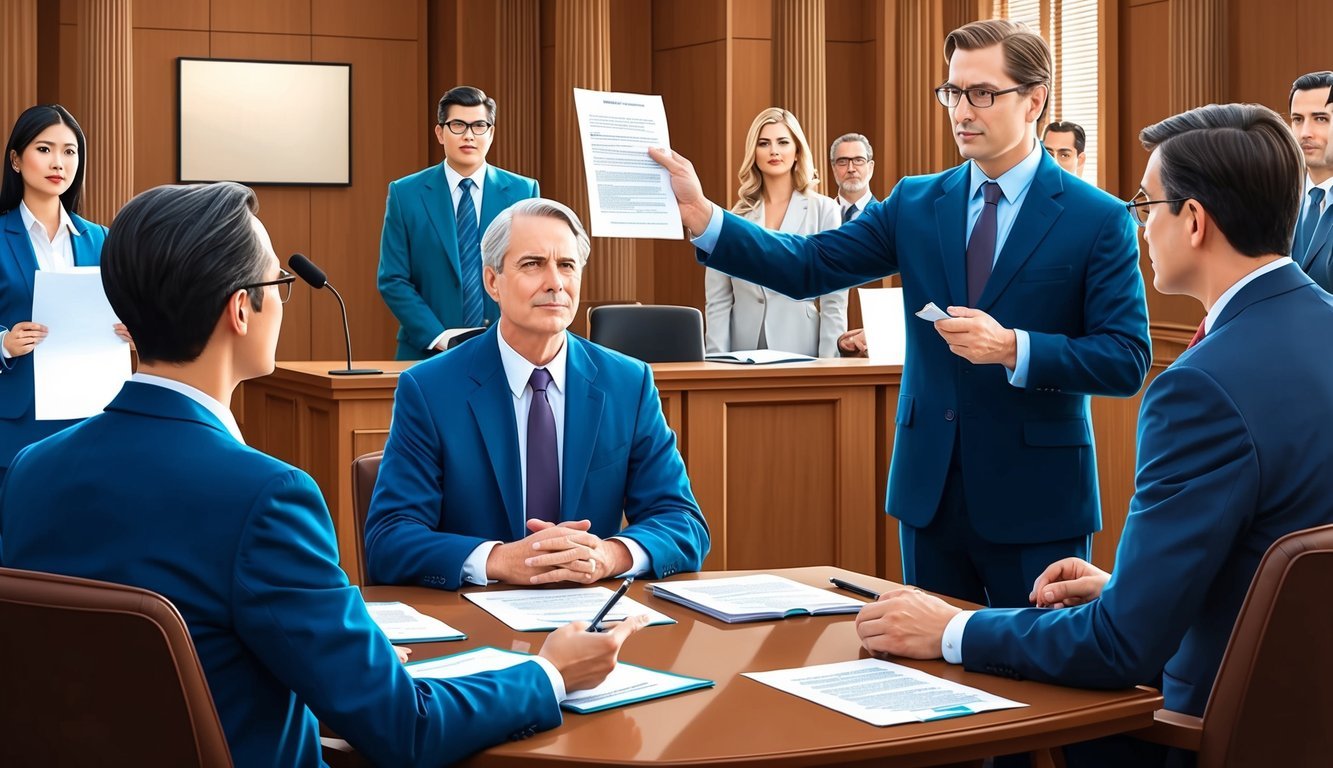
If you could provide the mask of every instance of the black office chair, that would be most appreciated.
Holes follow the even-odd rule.
[[[593,342],[649,363],[700,361],[704,359],[703,315],[697,308],[659,305],[602,305],[589,310],[589,339]]]

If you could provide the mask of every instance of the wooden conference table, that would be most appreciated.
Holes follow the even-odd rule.
[[[1150,726],[1163,698],[1147,687],[1120,691],[1080,690],[967,672],[942,661],[904,663],[929,673],[1024,703],[1027,707],[930,722],[879,728],[740,676],[741,672],[781,669],[851,660],[864,656],[855,632],[854,616],[825,616],[729,625],[679,605],[650,596],[641,581],[631,586],[631,597],[678,620],[678,625],[646,627],[626,643],[620,657],[623,661],[716,681],[716,687],[587,715],[565,713],[564,725],[526,740],[498,745],[464,763],[475,768],[559,766],[727,765],[786,766],[873,765],[882,768],[935,765],[1007,753],[1037,751],[1034,766],[1050,765],[1047,748]],[[536,653],[546,634],[515,632],[457,594],[422,587],[363,587],[367,601],[400,600],[467,633],[466,641],[413,645],[416,661],[485,646]],[[827,566],[770,571],[824,589],[834,574],[883,591],[896,584]],[[671,581],[745,574],[744,571],[685,574]]]

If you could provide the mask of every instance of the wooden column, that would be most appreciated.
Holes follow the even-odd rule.
[[[78,37],[80,52],[81,114],[76,115],[87,137],[89,165],[85,174],[83,215],[95,222],[109,225],[117,211],[133,194],[133,111],[132,0],[78,0]]]
[[[1211,103],[1222,103],[1226,101],[1226,74],[1227,12],[1225,0],[1173,0],[1170,5],[1170,68],[1169,99],[1172,112],[1176,113]]]
[[[503,100],[503,166],[509,170],[536,179],[540,174],[540,11],[539,0],[496,0],[496,37],[498,92]]]
[[[825,39],[825,0],[773,0],[773,90],[775,105],[786,109],[795,114],[803,129],[812,151],[815,171],[822,179],[826,165],[824,159],[828,144]],[[822,188],[825,194],[836,194],[836,189],[826,186]]]
[[[0,130],[7,139],[10,129],[21,112],[37,102],[37,67],[38,17],[36,0],[7,0],[0,4],[0,68],[5,74],[0,79]]]
[[[556,176],[545,195],[567,204],[577,212],[586,227],[591,228],[581,145],[573,99],[573,89],[610,90],[610,0],[555,0],[555,64],[554,81]],[[583,276],[581,295],[583,304],[634,300],[636,281],[633,240],[598,238],[593,243],[592,256]]]

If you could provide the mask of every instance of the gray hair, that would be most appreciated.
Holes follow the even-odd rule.
[[[836,158],[836,151],[840,144],[851,141],[858,141],[862,143],[866,151],[866,157],[868,161],[874,161],[873,148],[867,137],[858,133],[853,132],[841,135],[832,142],[829,152],[829,159],[831,164]]]
[[[528,216],[552,218],[562,221],[569,226],[576,238],[580,269],[585,265],[590,252],[590,240],[577,215],[568,207],[561,203],[546,198],[531,198],[519,201],[501,212],[486,229],[480,245],[484,266],[489,266],[497,273],[502,272],[504,257],[509,248],[513,219],[518,216]]]

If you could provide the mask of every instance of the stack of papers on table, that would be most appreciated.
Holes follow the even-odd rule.
[[[372,619],[392,643],[416,643],[448,641],[465,639],[466,635],[442,621],[422,614],[410,606],[400,602],[370,602],[365,604]]]
[[[588,588],[535,589],[520,589],[497,591],[477,591],[464,593],[464,597],[517,631],[550,631],[575,621],[591,621],[613,592],[609,588],[599,586]],[[675,624],[675,620],[628,597],[622,597],[602,621],[603,626],[637,615],[649,615],[649,624]]]
[[[865,603],[832,592],[769,574],[652,584],[649,588],[655,596],[681,604],[728,623],[733,623],[785,618],[791,616],[857,613]]]
[[[714,686],[713,681],[668,673],[619,662],[603,683],[591,689],[570,693],[561,706],[566,709],[580,713],[589,713],[707,687]],[[451,678],[507,668],[532,659],[532,655],[488,647],[483,647],[475,650],[449,656],[406,664],[407,671],[415,678]]]
[[[705,355],[705,360],[712,362],[717,362],[741,364],[770,364],[792,362],[805,362],[814,360],[814,357],[802,354],[768,349],[758,349],[754,350],[735,350],[724,353],[713,353]]]

